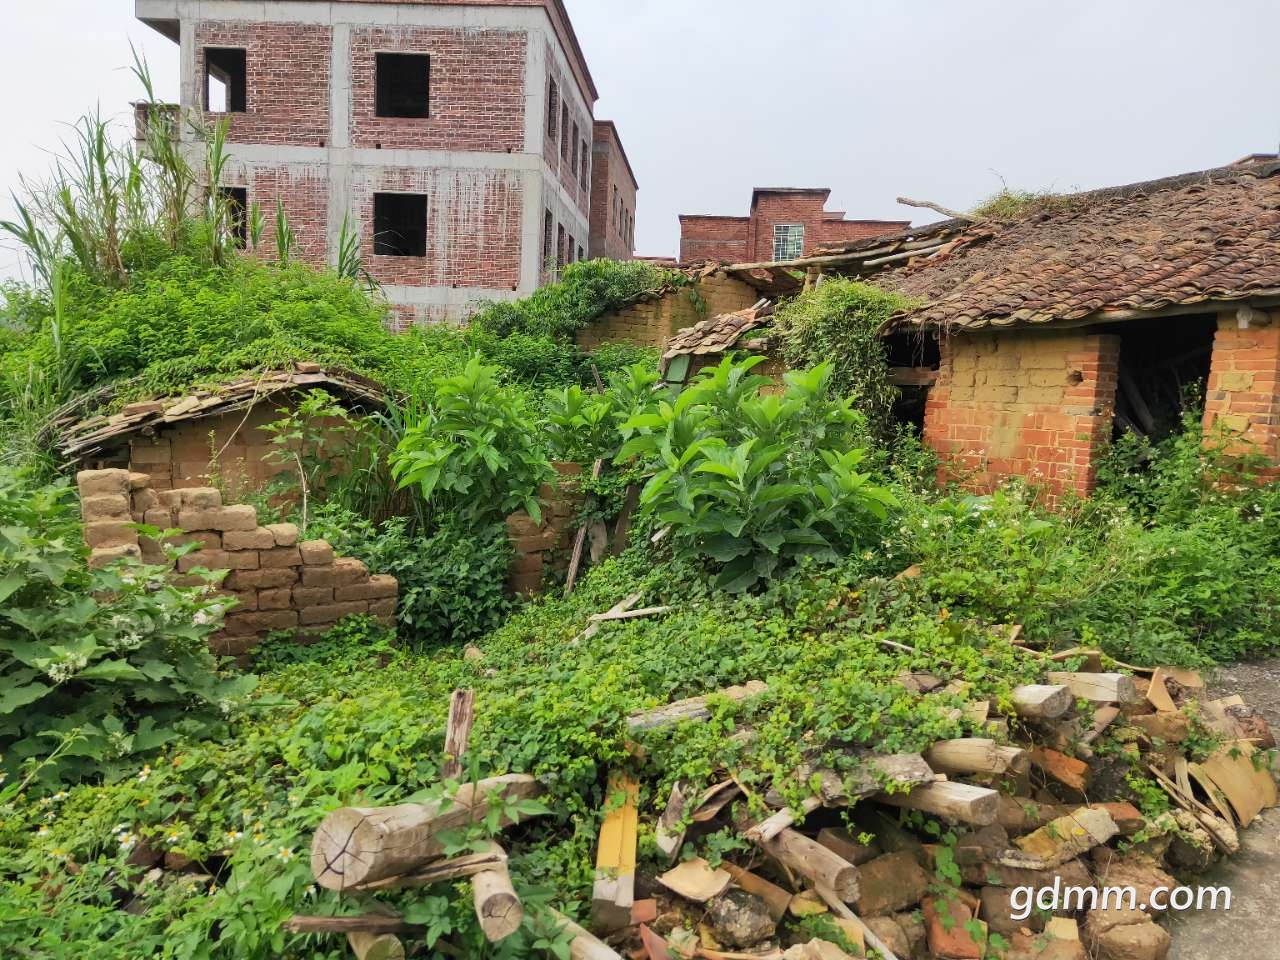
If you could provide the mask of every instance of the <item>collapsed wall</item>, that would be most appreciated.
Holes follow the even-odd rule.
[[[77,476],[86,544],[90,547],[90,566],[101,566],[128,556],[152,565],[173,566],[178,582],[192,586],[204,581],[190,574],[196,568],[228,572],[217,592],[235,602],[227,614],[223,630],[211,637],[211,648],[217,654],[239,656],[256,646],[263,636],[274,631],[295,631],[300,640],[312,639],[347,616],[364,614],[390,625],[394,622],[399,588],[395,577],[371,574],[359,559],[336,557],[332,546],[323,540],[301,541],[298,527],[291,523],[260,525],[256,508],[250,505],[225,505],[220,490],[209,486],[157,491],[148,474],[113,469],[82,471]],[[161,541],[140,535],[134,524],[145,524],[172,533]],[[195,544],[197,549],[173,561],[165,551],[165,545]]]

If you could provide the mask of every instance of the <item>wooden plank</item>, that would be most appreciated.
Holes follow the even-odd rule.
[[[669,864],[673,863],[683,843],[685,832],[683,824],[689,788],[680,780],[673,785],[668,803],[655,828],[655,842]]]
[[[818,884],[815,889],[836,916],[856,925],[862,933],[865,945],[878,951],[884,960],[900,960],[897,956],[840,898],[836,892],[826,885]]]
[[[1030,760],[1028,751],[1018,747],[998,745],[994,740],[981,738],[964,738],[936,743],[924,753],[924,760],[934,771],[950,775],[1023,773],[1028,768]]]
[[[689,720],[706,719],[712,714],[708,706],[710,694],[678,701],[627,717],[627,727],[633,733],[677,724]],[[767,684],[760,681],[750,681],[743,685],[729,687],[717,692],[715,696],[722,697],[735,701],[741,701],[767,691]]]
[[[1200,765],[1226,797],[1241,826],[1246,827],[1255,819],[1262,809],[1275,806],[1277,801],[1275,782],[1268,770],[1255,768],[1253,761],[1254,748],[1244,740],[1224,745]]]
[[[445,760],[439,776],[444,780],[456,780],[462,773],[461,759],[468,746],[474,718],[474,689],[456,689],[451,696],[450,707],[446,728],[445,747]]]
[[[615,930],[629,925],[631,909],[635,899],[635,884],[639,783],[629,776],[620,774],[609,777],[607,803],[615,804],[620,794],[623,802],[609,810],[600,828],[592,906],[593,925],[598,929]]]
[[[426,925],[407,923],[398,917],[381,914],[371,914],[359,916],[332,917],[295,915],[282,925],[287,931],[297,934],[315,934],[324,933],[347,934],[354,932],[361,932],[373,934],[424,934],[427,929]]]

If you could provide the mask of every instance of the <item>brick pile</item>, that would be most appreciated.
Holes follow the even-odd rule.
[[[211,644],[216,653],[239,656],[255,646],[264,633],[292,629],[303,639],[316,636],[346,616],[367,614],[389,624],[395,620],[398,582],[391,576],[371,575],[362,561],[335,556],[332,546],[323,540],[301,541],[298,527],[290,523],[261,526],[254,506],[223,504],[221,491],[210,486],[157,491],[146,474],[114,469],[81,472],[77,475],[86,542],[91,549],[90,564],[96,568],[127,556],[157,566],[171,563],[160,542],[139,535],[133,524],[143,523],[166,531],[181,530],[164,541],[175,545],[196,544],[198,549],[179,558],[174,571],[180,583],[194,584],[202,581],[189,575],[196,567],[229,571],[219,592],[236,602]]]

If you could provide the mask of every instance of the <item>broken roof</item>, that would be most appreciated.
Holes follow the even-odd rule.
[[[746,333],[767,325],[774,312],[774,306],[766,300],[762,300],[752,307],[742,310],[713,317],[678,331],[668,342],[662,359],[669,360],[677,356],[687,354],[700,355],[720,353],[732,348]]]
[[[196,390],[186,395],[129,403],[117,414],[100,414],[81,419],[86,407],[108,403],[117,387],[113,386],[75,400],[56,415],[51,426],[61,453],[68,460],[81,459],[103,451],[128,435],[139,432],[153,432],[156,428],[249,408],[282,393],[299,389],[324,389],[351,403],[379,407],[386,406],[387,393],[378,382],[349,371],[321,368],[318,364],[302,363],[293,370],[267,371],[233,381]]]
[[[898,324],[968,329],[1087,320],[1100,323],[1136,312],[1152,313],[1210,303],[1280,296],[1280,163],[1271,160],[1073,195],[1057,209],[1010,221],[946,221],[915,233],[937,243],[883,264],[874,283],[921,300],[923,304],[897,318]],[[873,264],[865,258],[858,273]],[[880,247],[893,238],[876,238]]]

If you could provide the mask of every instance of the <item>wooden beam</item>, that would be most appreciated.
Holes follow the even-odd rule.
[[[399,938],[392,934],[376,934],[364,932],[352,932],[347,935],[348,943],[358,960],[405,960],[406,952],[403,944]]]
[[[416,872],[349,888],[351,892],[368,892],[414,888],[471,876],[507,863],[507,854],[498,844],[489,842],[482,851],[432,863]]]
[[[845,902],[855,902],[859,897],[858,868],[814,840],[787,827],[771,839],[759,841],[759,847],[788,869],[815,884],[823,884],[830,888]],[[754,825],[747,820],[747,829]]]
[[[633,733],[677,724],[686,720],[705,719],[711,716],[708,704],[710,695],[705,695],[675,702],[630,716],[627,720],[628,729]],[[750,681],[743,685],[729,687],[714,694],[738,702],[767,691],[767,684],[760,681]]]
[[[978,826],[988,826],[996,821],[999,808],[999,793],[992,789],[951,781],[941,781],[919,786],[904,794],[879,794],[876,798],[879,802],[924,812]]]
[[[498,943],[515,933],[523,923],[523,906],[513,887],[506,863],[477,874],[472,878],[474,909],[481,928],[490,943]]]
[[[300,934],[348,934],[355,932],[374,934],[401,934],[420,935],[426,933],[427,925],[407,923],[398,917],[381,914],[368,914],[357,916],[331,917],[295,915],[284,923],[284,928],[291,933]]]
[[[1012,699],[1016,714],[1023,719],[1038,720],[1053,720],[1063,716],[1070,710],[1075,702],[1070,688],[1062,685],[1027,685],[1019,687],[1013,691]]]
[[[992,774],[1001,775],[1008,773],[1019,774],[1028,770],[1030,760],[1028,752],[1024,749],[1012,746],[1003,746],[990,739],[978,738],[963,738],[936,743],[924,755],[924,760],[934,771],[950,775]]]
[[[1083,699],[1095,704],[1109,704],[1114,703],[1125,704],[1136,703],[1139,699],[1133,678],[1120,673],[1050,672],[1048,676],[1049,683],[1068,687],[1076,698]]]

